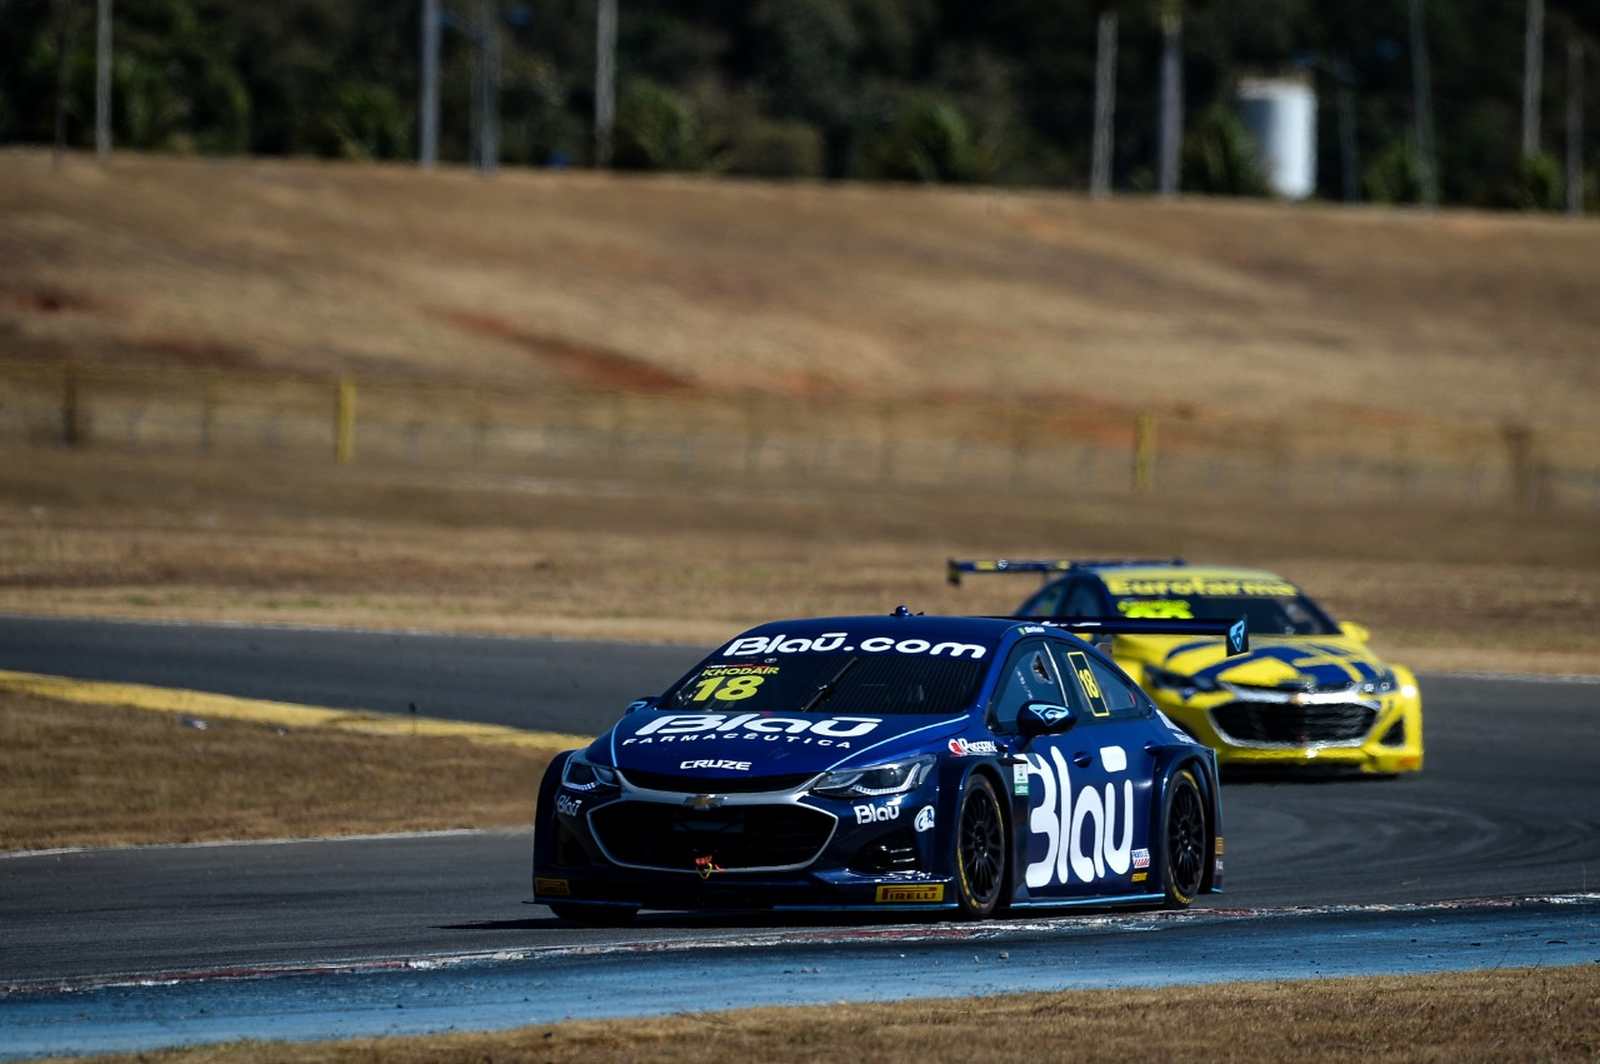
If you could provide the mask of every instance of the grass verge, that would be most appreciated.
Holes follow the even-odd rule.
[[[1600,1051],[1600,965],[1576,967],[1208,986],[1056,992],[882,1004],[753,1009],[644,1019],[571,1022],[502,1032],[298,1044],[248,1043],[93,1059],[105,1062],[343,1064],[372,1061],[456,1064],[630,1060],[706,1063],[751,1061],[913,1060],[929,1064],[974,1060],[1019,1061],[1233,1060],[1468,1061],[1591,1059]]]
[[[1101,202],[1058,192],[819,185],[506,169],[490,183],[465,170],[284,160],[227,160],[119,153],[110,161],[12,148],[0,154],[0,350],[31,358],[93,358],[115,363],[419,376],[479,383],[837,396],[906,394],[1052,397],[1223,410],[1302,423],[1370,412],[1486,425],[1536,417],[1542,426],[1591,426],[1600,302],[1591,298],[1600,223],[1527,216],[1131,197]]]
[[[372,736],[322,728],[292,728],[242,721],[189,717],[130,708],[82,705],[0,690],[0,851],[79,845],[142,844],[509,826],[531,823],[533,798],[551,750],[485,745],[460,738],[399,735]]]
[[[1600,611],[1600,514],[1331,503],[1287,505],[1269,495],[1215,500],[1009,492],[975,481],[925,487],[824,488],[789,477],[760,482],[641,481],[581,468],[535,478],[506,469],[452,470],[373,464],[346,468],[161,454],[123,455],[38,450],[0,468],[0,612],[162,619],[253,621],[712,644],[749,625],[784,616],[878,613],[902,602],[931,613],[1000,613],[1015,607],[1037,584],[1024,578],[974,579],[958,590],[944,584],[946,556],[1187,556],[1194,561],[1262,565],[1302,584],[1339,616],[1371,626],[1378,650],[1414,667],[1593,673],[1600,658],[1600,629],[1576,621]]]

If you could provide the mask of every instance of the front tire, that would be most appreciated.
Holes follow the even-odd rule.
[[[1166,789],[1162,827],[1162,876],[1166,908],[1187,908],[1199,894],[1204,882],[1209,852],[1210,834],[1204,796],[1192,771],[1186,768],[1175,773]]]
[[[575,903],[550,903],[549,907],[557,917],[568,922],[585,926],[608,927],[617,927],[631,925],[638,910],[632,907]]]
[[[1001,907],[1007,876],[1008,841],[1003,813],[994,789],[985,776],[974,772],[964,786],[956,822],[955,861],[957,899],[961,915],[972,920],[991,917]]]

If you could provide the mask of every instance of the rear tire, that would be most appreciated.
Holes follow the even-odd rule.
[[[954,844],[954,861],[957,898],[961,915],[972,920],[991,917],[1002,905],[1007,878],[1008,841],[1003,812],[994,788],[985,776],[974,772],[966,781],[958,811]]]
[[[1166,908],[1186,908],[1196,899],[1203,885],[1210,851],[1210,833],[1204,796],[1192,771],[1186,768],[1175,773],[1166,789],[1162,822],[1162,873],[1165,901]]]
[[[638,910],[632,907],[588,904],[580,903],[550,903],[549,907],[559,919],[586,926],[611,927],[626,926],[632,924]]]

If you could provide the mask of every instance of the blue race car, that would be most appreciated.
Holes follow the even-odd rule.
[[[1216,755],[1173,725],[1106,655],[1070,632],[1224,635],[1233,653],[1247,649],[1243,622],[1095,619],[1069,621],[912,616],[903,606],[892,615],[782,621],[750,629],[711,654],[660,697],[642,699],[588,748],[556,756],[540,785],[534,829],[533,893],[561,918],[590,923],[626,922],[641,908],[681,910],[816,909],[945,909],[978,919],[1009,907],[1126,904],[1182,906],[1222,885],[1223,849]]]

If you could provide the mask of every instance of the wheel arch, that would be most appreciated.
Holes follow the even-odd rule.
[[[1163,821],[1168,790],[1174,777],[1183,769],[1191,769],[1209,813],[1207,820],[1207,857],[1200,893],[1212,892],[1215,882],[1216,841],[1221,832],[1220,781],[1214,755],[1209,756],[1189,746],[1171,750],[1157,777],[1158,784],[1151,807],[1151,836],[1153,856],[1158,852],[1160,861],[1165,862],[1165,846],[1158,841],[1164,838],[1165,825]]]
[[[975,777],[980,777],[987,781],[993,791],[1000,814],[1005,840],[1004,850],[1006,857],[996,914],[1005,911],[1015,896],[1018,860],[1017,849],[1018,843],[1013,806],[1012,790],[998,761],[986,759],[976,762],[959,775],[957,785],[953,790],[948,823],[953,831],[959,831],[961,800],[969,781]],[[952,853],[956,844],[953,836],[948,851]],[[956,873],[953,859],[950,873],[953,877]]]

